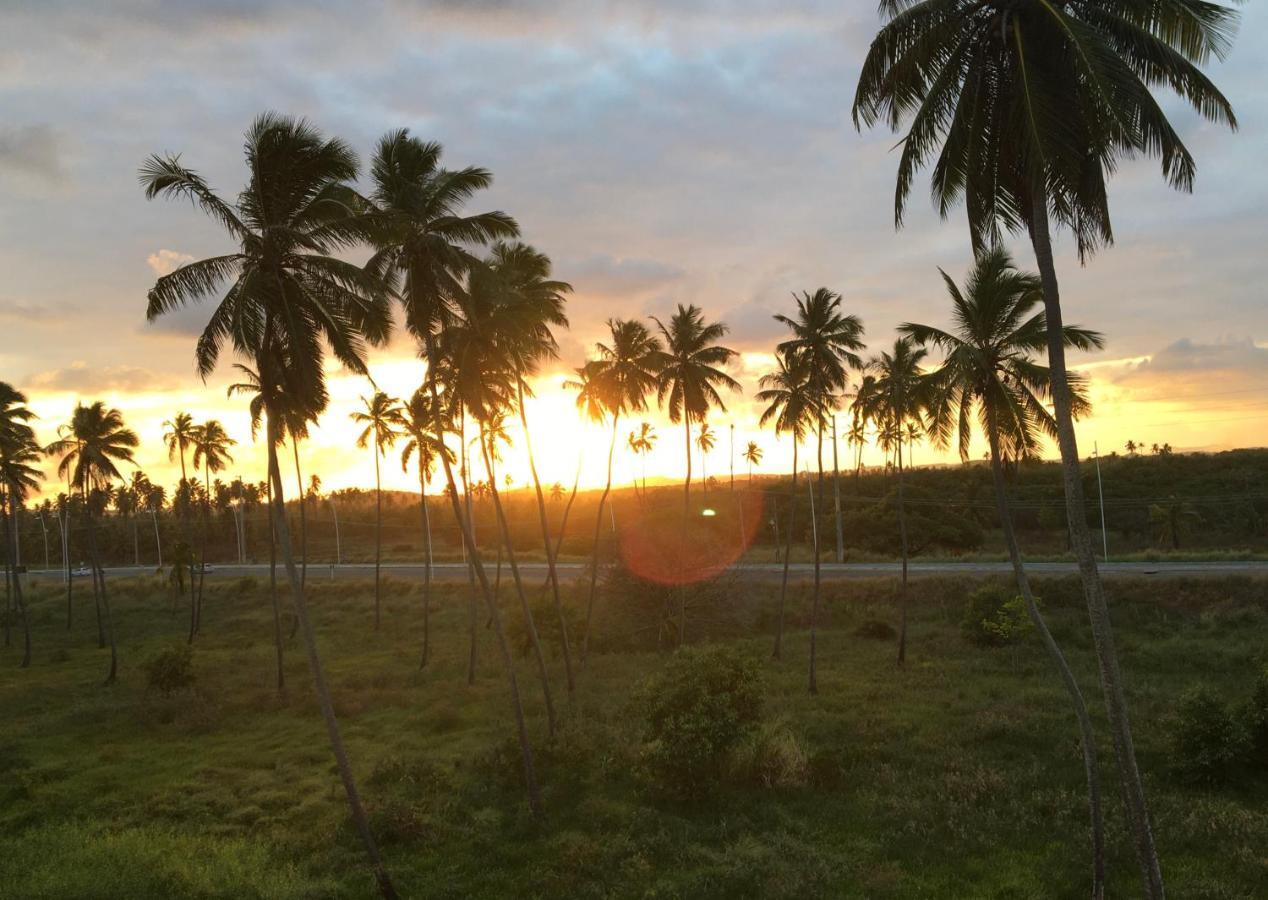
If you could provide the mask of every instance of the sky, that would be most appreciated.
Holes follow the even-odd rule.
[[[120,408],[142,441],[136,462],[156,480],[172,481],[178,469],[162,446],[163,422],[179,410],[222,421],[239,443],[227,475],[262,480],[263,451],[253,442],[243,401],[225,398],[230,359],[204,384],[194,372],[193,345],[211,306],[193,307],[152,325],[145,322],[146,293],[156,278],[184,262],[233,249],[215,225],[187,203],[144,200],[136,170],[149,153],[176,152],[228,198],[245,182],[241,136],[254,116],[267,109],[302,117],[351,143],[365,160],[380,134],[401,127],[444,145],[446,165],[488,167],[496,181],[470,208],[507,210],[574,288],[559,361],[542,372],[529,410],[543,481],[570,484],[580,462],[583,486],[603,482],[608,428],[580,423],[561,381],[592,349],[609,317],[668,316],[678,303],[693,303],[727,324],[743,389],[709,420],[722,439],[705,462],[709,475],[727,475],[732,425],[737,453],[752,439],[765,450],[761,471],[789,471],[792,444],[758,428],[753,394],[782,330],[771,316],[791,309],[793,292],[829,286],[865,324],[871,349],[891,344],[899,322],[946,323],[947,299],[938,268],[961,280],[971,258],[962,210],[942,222],[918,185],[902,232],[893,228],[894,136],[883,129],[858,133],[848,116],[859,67],[880,20],[870,3],[471,0],[332,2],[151,0],[0,2],[0,378],[28,392],[45,441],[79,401],[102,399]],[[1089,378],[1096,411],[1078,426],[1081,450],[1122,451],[1126,440],[1200,451],[1268,444],[1268,320],[1264,254],[1268,225],[1268,92],[1256,51],[1268,41],[1264,5],[1247,3],[1233,54],[1207,70],[1234,105],[1241,127],[1236,134],[1204,122],[1168,94],[1160,101],[1199,162],[1192,195],[1166,188],[1154,160],[1124,161],[1110,186],[1116,244],[1081,266],[1068,239],[1058,238],[1057,257],[1066,320],[1103,331],[1108,345],[1075,360]],[[332,403],[304,454],[327,488],[373,485],[373,458],[357,448],[349,414],[372,389],[367,381],[331,366]],[[398,396],[413,392],[423,369],[403,334],[370,360],[375,383]],[[647,461],[648,476],[681,477],[684,435],[653,410],[659,443]],[[385,485],[408,489],[418,483],[393,458],[383,468]],[[918,444],[915,464],[954,461],[953,453]],[[641,470],[629,453],[617,452],[616,479],[624,482]],[[518,484],[527,476],[521,454],[511,450],[503,469]],[[1021,265],[1034,265],[1027,243],[1012,246]]]

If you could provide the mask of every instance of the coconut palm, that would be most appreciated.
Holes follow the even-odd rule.
[[[707,455],[716,445],[716,435],[711,429],[707,422],[702,422],[695,442],[701,457],[701,485],[704,490],[707,485],[707,472],[706,467]]]
[[[597,585],[599,541],[605,507],[611,488],[614,456],[621,414],[646,411],[648,396],[657,385],[657,369],[663,352],[661,344],[644,323],[634,320],[608,319],[610,341],[596,343],[597,356],[579,372],[583,380],[567,385],[578,389],[577,406],[592,420],[598,422],[611,417],[611,429],[605,486],[598,503],[592,546],[592,559],[585,628],[582,643],[582,663],[586,662]]]
[[[373,201],[391,226],[376,238],[379,249],[368,268],[401,280],[400,296],[404,307],[406,326],[420,344],[429,369],[426,385],[435,398],[439,396],[441,380],[436,376],[440,358],[438,340],[455,320],[456,308],[464,291],[464,277],[476,262],[469,248],[515,237],[519,231],[513,219],[500,211],[464,216],[461,209],[472,196],[492,183],[491,173],[476,167],[450,171],[441,167],[441,145],[423,141],[403,130],[388,134],[379,142],[370,171],[374,182]],[[440,456],[446,479],[445,492],[460,530],[471,567],[495,623],[499,649],[509,685],[530,808],[536,813],[541,809],[532,754],[511,653],[468,519],[463,516],[452,465],[445,455]]]
[[[749,485],[752,486],[753,474],[753,468],[760,466],[764,453],[761,447],[754,441],[749,441],[743,454],[743,459],[748,463],[748,477]]]
[[[193,450],[192,463],[195,470],[202,468],[204,472],[204,488],[207,494],[204,515],[202,542],[199,552],[200,569],[194,602],[191,606],[190,643],[201,628],[201,612],[206,565],[206,547],[209,525],[207,518],[213,497],[211,481],[211,473],[222,471],[234,460],[228,448],[236,444],[219,421],[213,419],[195,427],[192,439]]]
[[[961,459],[967,462],[975,417],[988,439],[997,508],[1014,575],[1031,620],[1057,670],[1073,706],[1080,734],[1089,793],[1093,855],[1093,896],[1104,894],[1104,838],[1095,734],[1080,687],[1044,619],[1032,592],[1014,528],[1004,475],[1006,461],[1037,457],[1040,435],[1055,437],[1057,424],[1045,404],[1051,393],[1051,371],[1033,359],[1046,348],[1048,336],[1039,277],[1018,271],[1005,250],[993,247],[977,258],[962,291],[944,271],[942,275],[951,300],[953,325],[950,330],[906,322],[898,330],[919,344],[937,349],[945,356],[941,368],[930,378],[929,435],[936,445],[945,447],[955,438]],[[1103,339],[1097,332],[1066,325],[1063,337],[1064,346],[1084,350],[1102,347]],[[1076,410],[1085,412],[1088,402],[1076,385]]]
[[[327,139],[307,123],[269,113],[258,117],[247,132],[245,153],[249,171],[249,183],[232,205],[217,196],[203,178],[174,156],[151,156],[139,173],[148,198],[165,196],[191,200],[225,229],[238,248],[235,252],[190,263],[159,279],[150,293],[147,316],[151,321],[189,303],[218,295],[216,307],[196,346],[197,369],[204,378],[210,374],[226,344],[253,362],[264,381],[287,384],[287,393],[304,399],[310,408],[323,408],[326,396],[324,360],[326,346],[347,369],[364,375],[366,344],[383,344],[391,324],[386,289],[378,275],[347,262],[336,255],[370,237],[380,223],[349,185],[359,169],[355,155],[342,141]],[[375,844],[344,747],[328,689],[291,544],[276,448],[271,439],[268,444],[271,516],[287,572],[320,707],[354,823],[369,856],[383,897],[397,896]],[[281,433],[273,410],[266,408],[269,435]]]
[[[627,446],[641,461],[642,485],[642,497],[646,500],[646,463],[647,457],[653,449],[658,438],[654,428],[649,422],[643,421],[637,430],[632,430],[627,437]]]
[[[761,377],[755,399],[766,406],[759,420],[761,428],[773,424],[776,434],[790,434],[793,441],[792,485],[788,498],[788,514],[781,580],[779,612],[773,651],[773,658],[781,659],[788,577],[795,519],[798,470],[798,448],[807,431],[818,420],[814,393],[809,384],[811,377],[805,368],[803,358],[786,352],[776,353],[776,370]]]
[[[16,567],[18,558],[19,515],[29,491],[39,489],[40,471],[34,466],[42,455],[29,422],[36,417],[26,404],[27,397],[7,383],[0,382],[0,509],[5,513],[6,551],[6,574],[12,581],[12,592],[24,632],[24,650],[20,668],[28,668],[31,662],[31,631],[20,578]],[[8,621],[6,617],[6,646],[8,641]]]
[[[865,414],[876,424],[882,447],[894,450],[898,476],[898,490],[897,505],[902,557],[902,573],[900,597],[900,624],[897,659],[899,666],[905,663],[907,628],[907,593],[909,548],[906,523],[905,484],[902,449],[908,423],[922,425],[929,394],[928,381],[921,367],[928,351],[918,347],[910,338],[902,337],[895,341],[892,351],[883,351],[867,363],[875,377],[863,398]]]
[[[1049,331],[1048,353],[1071,539],[1079,563],[1132,836],[1147,898],[1163,897],[1164,885],[1135,754],[1109,614],[1086,521],[1074,419],[1074,402],[1064,355],[1062,315],[1050,233],[1050,216],[1071,229],[1081,258],[1112,242],[1106,179],[1122,158],[1139,155],[1160,158],[1163,175],[1174,188],[1191,190],[1196,162],[1150,91],[1167,85],[1206,119],[1236,128],[1232,106],[1198,67],[1230,52],[1239,16],[1233,8],[1199,0],[1169,0],[1165,3],[1126,3],[1096,0],[1075,4],[950,4],[934,1],[917,4],[886,2],[882,8],[889,20],[873,42],[862,69],[852,112],[857,126],[883,121],[896,131],[908,123],[897,176],[896,221],[899,225],[916,172],[936,153],[932,190],[943,216],[963,197],[974,248],[998,242],[1004,233],[1026,230],[1036,255]]]
[[[181,469],[181,477],[182,481],[186,480],[185,456],[188,450],[192,447],[195,424],[192,416],[186,412],[177,412],[171,420],[166,420],[163,424],[164,429],[163,438],[168,454],[169,462],[179,458]]]
[[[104,573],[97,547],[96,532],[96,504],[88,502],[90,492],[107,489],[122,476],[118,468],[119,462],[134,464],[133,451],[139,444],[137,435],[125,426],[122,415],[117,409],[107,408],[103,402],[97,401],[88,406],[77,405],[68,424],[60,429],[61,438],[45,449],[48,454],[61,454],[58,469],[58,477],[65,477],[83,499],[88,521],[89,553],[94,572],[94,585],[103,613],[104,632],[111,648],[111,663],[105,684],[113,684],[117,675],[117,649]]]
[[[402,471],[408,471],[411,459],[415,459],[419,479],[421,522],[426,548],[424,567],[423,617],[423,643],[419,668],[425,667],[430,659],[430,602],[433,553],[430,519],[427,501],[427,483],[434,473],[437,460],[441,454],[453,455],[444,443],[443,436],[445,429],[441,410],[424,387],[419,387],[401,411],[403,447],[401,457]]]
[[[380,629],[381,589],[381,549],[382,503],[380,460],[394,444],[405,424],[400,407],[400,401],[377,389],[370,397],[361,396],[364,411],[354,411],[349,415],[354,423],[364,426],[356,441],[357,448],[371,448],[374,456],[376,509],[375,530],[375,630]]]

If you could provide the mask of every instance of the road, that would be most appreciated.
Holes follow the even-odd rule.
[[[1268,576],[1268,561],[1229,561],[1225,562],[1101,562],[1100,571],[1108,577],[1148,576],[1163,577],[1202,577],[1236,575]],[[913,577],[953,575],[979,577],[1011,574],[1008,562],[939,562],[917,561],[909,563],[909,575]],[[895,577],[901,573],[901,565],[895,562],[873,563],[821,564],[821,577],[826,580]],[[373,564],[344,564],[338,566],[314,563],[309,565],[308,578],[322,580],[362,580],[373,577]],[[236,578],[246,576],[267,577],[269,567],[264,564],[215,564],[206,577],[210,579]],[[733,572],[741,577],[768,580],[781,578],[782,567],[775,563],[747,563],[733,567]],[[1074,575],[1078,570],[1073,562],[1027,562],[1027,571],[1033,575]],[[463,563],[447,562],[433,565],[433,578],[438,581],[466,581],[466,567]],[[425,574],[422,564],[392,564],[382,565],[382,573],[393,578],[421,580]],[[547,568],[544,562],[520,562],[519,569],[531,580],[545,579]],[[153,567],[129,567],[107,568],[108,575],[122,577],[152,574]],[[557,565],[562,577],[576,577],[586,570],[585,564],[570,562]],[[792,563],[789,577],[804,578],[814,575],[811,563]],[[62,578],[62,570],[31,570],[30,578]],[[504,577],[509,577],[509,571],[504,567]]]

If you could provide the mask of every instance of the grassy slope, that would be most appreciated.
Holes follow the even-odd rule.
[[[963,584],[935,579],[918,586],[908,669],[894,670],[892,643],[860,639],[852,630],[865,617],[895,620],[886,583],[833,584],[821,642],[820,697],[804,692],[805,633],[792,634],[783,664],[768,664],[768,716],[789,730],[810,759],[809,778],[788,788],[732,783],[704,803],[661,796],[638,776],[637,685],[663,661],[655,653],[609,652],[593,657],[573,712],[554,745],[545,741],[539,691],[524,661],[521,681],[534,721],[548,821],[529,822],[520,790],[507,700],[491,633],[482,629],[481,677],[474,688],[464,686],[466,597],[447,593],[434,620],[435,665],[417,674],[418,589],[391,585],[382,633],[372,632],[372,596],[363,588],[317,586],[313,600],[338,710],[388,862],[407,896],[734,897],[1082,896],[1085,888],[1086,826],[1080,756],[1064,697],[1037,645],[987,651],[966,645],[957,631]],[[107,658],[95,648],[91,606],[81,590],[75,633],[67,635],[57,587],[35,590],[36,666],[18,672],[16,651],[4,650],[0,691],[0,894],[16,897],[365,897],[373,891],[350,827],[298,643],[287,645],[288,696],[278,698],[271,686],[271,637],[266,593],[251,581],[211,587],[195,655],[198,688],[172,700],[145,694],[141,661],[184,631],[160,590],[147,584],[114,585],[123,664],[120,684],[101,688]],[[1261,584],[1231,581],[1214,584],[1129,584],[1116,614],[1140,752],[1171,893],[1179,897],[1251,897],[1268,886],[1268,778],[1249,775],[1224,790],[1179,787],[1166,773],[1166,715],[1183,689],[1202,679],[1239,700],[1267,632]],[[1052,618],[1100,718],[1088,641],[1079,608],[1053,601]],[[1106,769],[1113,896],[1131,896],[1137,889],[1111,773]],[[1069,582],[1043,586],[1052,598],[1078,595]],[[765,635],[745,640],[765,656]]]

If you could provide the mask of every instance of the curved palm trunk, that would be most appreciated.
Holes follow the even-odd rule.
[[[269,478],[273,489],[270,501],[273,527],[281,547],[283,562],[290,585],[318,701],[336,764],[349,804],[352,820],[370,859],[381,895],[387,900],[395,900],[398,896],[374,840],[350,765],[327,684],[292,547],[288,524],[286,520],[282,482],[276,446],[270,439],[268,449]],[[266,434],[276,434],[271,413],[265,412],[269,420]]]
[[[682,524],[682,536],[679,553],[680,557],[679,612],[678,647],[682,647],[685,642],[686,618],[686,559],[690,512],[690,490],[692,469],[690,427],[690,416],[684,412],[684,424],[686,459],[686,476],[684,484],[684,500]]]
[[[201,632],[201,615],[205,577],[207,564],[206,551],[210,521],[211,496],[210,491],[210,466],[204,466],[205,480],[206,505],[203,514],[203,526],[199,552],[200,569],[198,573],[196,595],[191,606],[191,623],[188,641],[192,643],[195,635]],[[193,590],[192,577],[191,578],[191,590]]]
[[[555,561],[555,555],[552,551],[544,495],[536,467],[524,400],[523,379],[517,379],[518,404],[521,423],[524,432],[525,446],[535,493],[542,536],[548,571],[548,580],[552,589],[554,603],[558,616],[562,650],[565,667],[567,688],[570,698],[575,690],[575,681],[572,668],[570,643],[565,616],[560,596],[558,577]]]
[[[297,485],[297,498],[299,506],[300,518],[301,583],[301,587],[306,587],[306,578],[308,558],[306,515],[306,501],[304,492],[302,475],[298,450],[298,438],[292,436],[292,445]]]
[[[452,511],[458,523],[470,562],[469,572],[473,572],[478,579],[495,626],[500,652],[506,672],[517,729],[529,806],[534,816],[539,816],[541,811],[540,796],[536,779],[533,753],[527,730],[515,668],[498,609],[493,600],[488,579],[475,543],[469,521],[463,517],[452,466],[445,452],[440,454],[446,477]],[[435,344],[429,341],[425,349],[429,366],[434,372],[435,362]],[[439,395],[434,379],[428,378],[433,402],[439,408]]]
[[[420,444],[419,451],[419,467],[420,504],[422,527],[425,538],[426,555],[424,565],[423,622],[423,642],[419,668],[425,668],[430,659],[430,603],[433,557],[432,540],[426,490],[426,475],[423,459],[423,450]]]
[[[283,642],[277,582],[277,534],[270,515],[269,531],[270,541],[270,558],[269,562],[270,594],[274,628],[276,661],[276,676],[277,688],[280,692],[285,689],[284,671]],[[267,500],[270,513],[272,508],[272,481],[270,477],[267,481]]]
[[[792,488],[789,497],[789,508],[781,582],[780,599],[776,634],[773,653],[773,658],[782,659],[782,642],[784,631],[785,611],[790,559],[795,518],[797,475],[798,442],[794,438],[793,453],[793,463]]]
[[[592,618],[597,587],[599,542],[605,504],[610,492],[615,445],[616,445],[619,413],[614,413],[612,432],[607,462],[607,478],[604,490],[600,498],[597,511],[592,546],[591,575],[588,595],[585,627],[583,637],[580,663],[584,666],[588,658],[588,653]]]
[[[997,428],[993,419],[988,422],[992,472],[998,512],[1011,564],[1029,616],[1060,676],[1074,709],[1079,729],[1087,783],[1092,847],[1092,900],[1103,900],[1105,889],[1104,825],[1094,730],[1083,695],[1063,653],[1050,632],[1035,600],[1022,560],[1011,516],[1000,454]]]
[[[583,457],[579,454],[574,477],[574,483],[571,490],[568,502],[566,503],[559,530],[554,543],[553,556],[558,560],[565,534],[570,512],[578,492],[580,474]]]
[[[902,557],[902,570],[900,592],[900,627],[897,660],[899,666],[905,664],[907,639],[908,601],[907,591],[908,579],[908,561],[909,549],[906,522],[904,469],[902,459],[902,439],[900,434],[898,441],[897,460],[898,464],[898,515],[900,530]]]
[[[375,561],[375,630],[380,630],[381,608],[381,586],[380,582],[382,509],[380,471],[380,453],[377,432],[374,437],[374,451],[376,486]]]
[[[815,499],[813,490],[808,490],[810,497],[810,508],[812,527],[812,537],[814,557],[814,578],[811,621],[810,626],[809,678],[808,685],[809,693],[813,695],[818,693],[816,664],[817,660],[817,616],[820,598],[821,578],[820,543],[817,523]],[[811,488],[808,482],[807,487]]]
[[[1084,587],[1099,670],[1129,824],[1146,897],[1155,900],[1166,895],[1147,804],[1135,754],[1126,699],[1107,603],[1084,513],[1084,501],[1077,444],[1072,415],[1072,399],[1066,367],[1061,306],[1048,225],[1046,189],[1041,185],[1036,188],[1032,203],[1033,223],[1031,234],[1044,297],[1053,398],[1062,463],[1063,483],[1067,507],[1068,529]]]
[[[514,584],[521,606],[522,613],[539,672],[547,714],[549,736],[554,737],[556,721],[555,710],[548,672],[535,623],[520,574],[508,524],[501,501],[495,478],[490,477],[490,492]],[[487,467],[492,460],[487,440],[482,440],[482,450]]]

